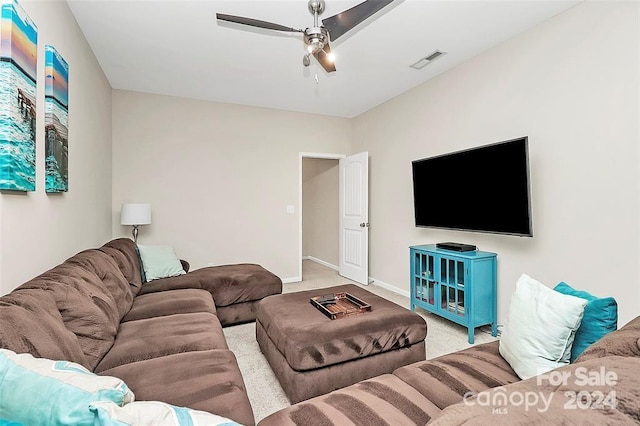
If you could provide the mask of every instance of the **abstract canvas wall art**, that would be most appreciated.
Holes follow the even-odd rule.
[[[16,0],[2,0],[0,22],[0,190],[35,191],[35,162],[36,89],[37,67],[37,28]]]
[[[53,46],[45,45],[45,166],[46,170],[45,177],[45,189],[47,193],[68,192],[68,64]]]

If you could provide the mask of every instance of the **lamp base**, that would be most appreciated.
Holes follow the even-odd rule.
[[[138,244],[137,243],[138,229],[138,225],[133,225],[132,236],[133,234],[134,243]]]

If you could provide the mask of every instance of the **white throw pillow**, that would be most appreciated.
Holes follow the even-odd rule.
[[[95,426],[220,426],[242,426],[230,419],[206,412],[194,410],[183,407],[179,407],[156,401],[136,401],[121,407],[110,402],[97,402],[89,404],[89,409],[96,414]]]
[[[171,246],[160,245],[156,246],[146,245],[138,245],[139,250],[142,263],[147,282],[157,279],[177,276],[185,274],[181,263],[174,250]]]
[[[499,345],[500,354],[511,366],[521,379],[525,379],[538,375],[569,363],[572,346],[576,331],[580,325],[587,301],[578,297],[562,294],[551,289],[525,274],[517,281],[515,291],[511,299],[507,321]]]

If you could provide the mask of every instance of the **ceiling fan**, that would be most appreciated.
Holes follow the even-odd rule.
[[[336,71],[330,46],[330,41],[334,41],[395,0],[370,0],[364,1],[349,9],[335,15],[322,20],[322,25],[318,25],[318,18],[325,10],[325,0],[308,0],[308,10],[314,17],[314,25],[303,30],[255,19],[219,13],[215,14],[218,20],[241,24],[276,31],[302,33],[305,46],[308,53],[303,58],[303,66],[309,66],[312,54],[327,72]]]

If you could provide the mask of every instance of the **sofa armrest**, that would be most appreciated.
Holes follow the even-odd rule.
[[[180,258],[180,262],[185,273],[188,273],[190,268],[190,265],[188,261],[181,259]]]

